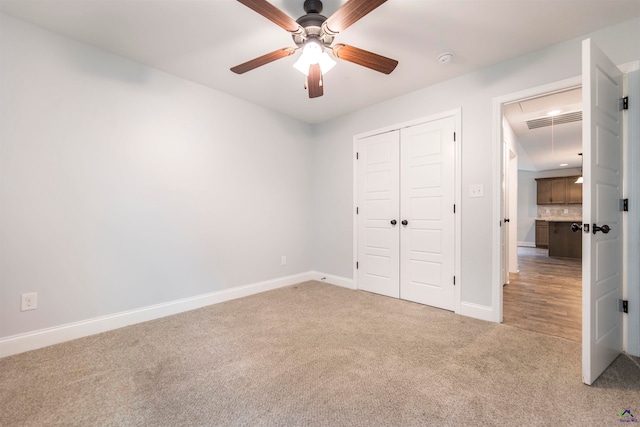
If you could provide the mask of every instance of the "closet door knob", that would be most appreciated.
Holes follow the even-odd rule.
[[[394,225],[394,227],[397,223],[398,222],[394,219],[390,221],[391,225]]]
[[[402,225],[406,225],[404,226],[408,225],[408,221],[406,220],[402,220]]]

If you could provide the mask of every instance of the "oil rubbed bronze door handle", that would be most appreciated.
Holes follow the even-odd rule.
[[[593,226],[593,234],[595,234],[599,231],[600,231],[605,234],[609,233],[610,229],[611,230],[609,226],[608,225],[598,226],[594,223]]]
[[[395,226],[397,223],[398,222],[394,219],[390,221],[391,225]]]
[[[406,220],[402,220],[401,224],[406,226],[408,223],[408,221]]]
[[[582,225],[580,225],[576,223],[572,223],[571,228],[572,232],[577,232],[581,230],[582,230]]]

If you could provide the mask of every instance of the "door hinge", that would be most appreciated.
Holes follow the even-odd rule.
[[[454,203],[453,208],[453,213],[456,213],[456,206]]]
[[[357,151],[356,156],[357,161],[359,158],[359,154]]]
[[[628,300],[622,300],[622,309],[623,313],[628,313]]]
[[[360,208],[356,207],[356,214],[359,214],[359,209]]]
[[[359,262],[356,262],[356,269],[359,269]]]
[[[453,284],[455,287],[456,283],[456,276],[453,276]]]
[[[621,211],[626,212],[628,212],[629,208],[628,207],[628,199],[622,199],[621,202]]]
[[[453,135],[453,141],[456,142],[456,132],[454,132]]]
[[[629,106],[628,101],[629,103],[628,96],[622,98],[622,109],[624,110],[628,110]]]

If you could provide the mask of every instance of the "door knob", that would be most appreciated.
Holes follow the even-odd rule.
[[[505,218],[504,221],[505,223],[509,223],[510,221],[510,219],[509,218]]]
[[[398,222],[394,219],[390,221],[391,225],[396,225],[397,223]]]
[[[576,232],[582,230],[582,225],[580,225],[576,223],[572,223],[571,228],[572,232]]]
[[[610,229],[611,230],[609,226],[607,225],[606,224],[600,227],[601,226],[597,226],[594,222],[593,227],[593,234],[595,234],[599,231],[603,232],[605,234],[609,233]]]
[[[406,226],[408,223],[408,221],[406,220],[402,220],[401,224]]]

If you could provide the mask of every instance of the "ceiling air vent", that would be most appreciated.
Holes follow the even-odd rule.
[[[529,130],[545,127],[552,126],[552,119],[554,125],[574,122],[582,120],[582,111],[576,111],[572,112],[563,114],[552,117],[544,117],[530,120],[526,121]]]

